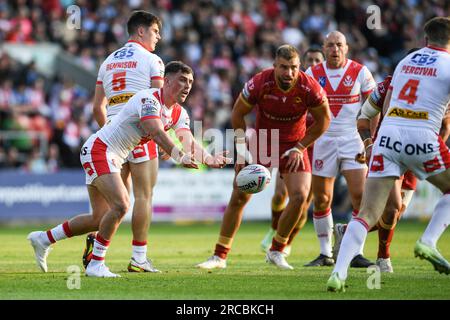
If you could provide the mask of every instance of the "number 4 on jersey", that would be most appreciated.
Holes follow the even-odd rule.
[[[398,99],[403,100],[404,100],[409,104],[414,104],[417,99],[417,95],[416,94],[419,83],[419,80],[411,79],[410,80],[409,79],[405,85],[404,85],[399,94]]]
[[[114,91],[120,91],[125,89],[126,85],[126,71],[122,71],[124,72],[118,72],[113,74],[112,87]]]

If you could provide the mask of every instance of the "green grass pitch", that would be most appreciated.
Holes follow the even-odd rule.
[[[429,262],[413,257],[413,245],[426,227],[425,223],[401,221],[398,226],[391,249],[394,273],[381,275],[380,289],[368,289],[367,280],[370,275],[363,269],[350,269],[346,293],[330,293],[325,291],[326,283],[332,269],[328,267],[316,268],[307,268],[302,265],[316,257],[319,249],[312,223],[309,222],[294,242],[293,252],[288,261],[296,268],[292,271],[282,271],[266,263],[258,245],[269,227],[268,223],[243,223],[238,233],[228,260],[228,269],[208,271],[196,269],[195,265],[210,256],[218,236],[220,225],[216,223],[208,224],[179,225],[155,223],[150,227],[149,244],[149,254],[157,268],[163,271],[159,274],[133,274],[125,271],[131,254],[131,233],[129,224],[123,224],[113,239],[106,261],[112,271],[120,273],[123,278],[115,279],[88,278],[84,276],[81,261],[81,254],[84,247],[84,236],[62,241],[56,244],[48,259],[49,272],[45,274],[39,271],[34,261],[33,252],[25,236],[31,231],[45,229],[49,226],[0,227],[0,299],[111,299],[218,300],[224,299],[229,300],[245,299],[258,300],[273,299],[277,300],[308,299],[419,299],[450,299],[450,276],[436,273]],[[66,268],[76,264],[81,270],[80,289],[68,289],[67,283],[72,279]],[[377,233],[369,234],[365,249],[365,255],[372,260],[376,259],[377,245]],[[440,240],[439,247],[443,255],[450,259],[450,234],[448,230]]]

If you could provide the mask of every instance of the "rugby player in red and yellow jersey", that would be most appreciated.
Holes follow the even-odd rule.
[[[271,247],[266,256],[266,261],[282,269],[294,269],[287,262],[282,252],[288,241],[290,233],[297,223],[309,192],[311,179],[311,170],[306,149],[328,128],[330,120],[330,111],[325,92],[315,80],[301,71],[298,51],[290,45],[282,45],[277,50],[273,68],[260,72],[247,82],[235,104],[232,113],[232,123],[236,138],[237,161],[235,167],[236,174],[248,163],[256,162],[269,168],[278,167],[288,190],[289,201],[279,220],[276,234],[273,238]],[[252,196],[240,191],[234,182],[232,195],[224,214],[219,238],[213,256],[197,266],[204,269],[225,268],[227,255],[231,248],[234,237],[240,225],[244,208]],[[249,145],[251,153],[247,149],[245,135],[246,127],[245,116],[256,109],[256,137]],[[316,123],[306,131],[306,112],[311,113]]]

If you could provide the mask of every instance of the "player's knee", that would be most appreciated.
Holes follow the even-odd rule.
[[[400,211],[401,207],[400,205],[400,207],[396,204],[392,204],[388,203],[383,213],[383,219],[385,222],[390,224],[395,222]]]
[[[280,204],[284,203],[288,195],[283,192],[276,191],[272,198],[272,203],[279,204]]]
[[[306,201],[307,195],[301,192],[299,192],[292,194],[289,199],[290,204],[296,208],[301,209],[304,205]]]
[[[331,197],[330,195],[325,193],[323,193],[315,195],[314,200],[314,206],[316,210],[324,210],[330,207],[331,205]]]
[[[130,203],[128,196],[124,196],[116,200],[113,205],[113,211],[117,213],[119,217],[120,218],[121,218],[127,213],[129,209]]]

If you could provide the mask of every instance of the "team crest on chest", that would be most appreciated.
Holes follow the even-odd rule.
[[[344,78],[343,82],[344,86],[348,87],[352,87],[354,83],[354,82],[351,76],[349,75],[348,75]]]
[[[326,83],[326,77],[324,76],[319,76],[318,79],[318,81],[321,86],[321,87],[325,87]]]

